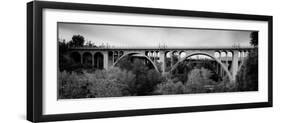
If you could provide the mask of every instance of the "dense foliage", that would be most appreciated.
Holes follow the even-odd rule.
[[[161,94],[165,95],[170,94],[183,94],[185,91],[185,86],[182,82],[178,81],[179,82],[174,82],[173,80],[167,79],[166,81],[159,84],[158,84],[156,89],[154,93],[157,94]]]
[[[154,90],[155,86],[163,81],[163,76],[162,78],[161,73],[158,72],[149,65],[146,64],[143,59],[132,59],[132,57],[126,57],[122,59],[117,66],[121,68],[123,70],[132,71],[132,73],[136,75],[135,77],[135,81],[131,83],[131,94],[134,95],[151,95]]]
[[[214,65],[218,64],[213,62],[215,61],[211,61],[206,59],[203,59],[199,61],[201,62],[195,61],[186,60],[178,64],[178,66],[172,71],[173,77],[179,79],[177,80],[181,81],[185,83],[188,80],[189,74],[191,70],[196,69],[205,68],[210,74],[210,79],[214,80],[215,81],[221,81],[222,79],[214,70],[216,69]]]
[[[130,89],[131,83],[135,81],[135,76],[132,72],[124,70],[120,70],[119,68],[113,68],[106,71],[107,70],[97,70],[93,73],[89,73],[85,72],[81,74],[74,72],[69,73],[65,71],[59,73],[59,98],[63,99],[74,98],[79,98],[100,97],[108,97],[127,96],[132,95],[129,93]]]
[[[65,71],[63,72],[59,72],[58,81],[58,87],[59,95],[58,95],[60,99],[78,98],[84,98],[91,97],[91,96],[88,89],[89,83],[87,80],[86,76],[80,74],[74,73],[76,72],[69,73]]]
[[[254,33],[253,31],[250,35],[251,40],[250,43],[252,46],[257,47],[258,45],[258,33],[256,30]]]
[[[220,88],[221,91],[223,91],[222,87],[219,85],[223,82],[218,83],[211,79],[212,73],[211,71],[202,67],[203,68],[196,68],[191,70],[188,75],[188,79],[187,82],[184,82],[175,80],[167,79],[166,82],[160,83],[157,87],[155,91],[155,93],[160,94],[179,94],[198,93],[203,93],[214,92],[215,88]],[[226,83],[228,82],[224,82],[222,83]]]
[[[258,32],[254,32],[250,34],[251,39],[250,44],[256,48],[250,52],[244,61],[236,77],[236,83],[231,83],[228,77],[223,77],[214,71],[216,67],[212,60],[185,60],[178,64],[177,68],[173,69],[170,73],[165,74],[161,74],[161,71],[157,71],[154,65],[142,57],[133,57],[130,55],[122,58],[114,67],[107,70],[94,69],[91,65],[89,66],[73,61],[68,55],[64,55],[67,51],[69,47],[91,46],[98,47],[89,42],[85,43],[84,37],[80,35],[74,35],[71,41],[67,42],[63,41],[59,41],[59,63],[58,86],[58,95],[59,99],[87,98],[106,97],[134,96],[153,95],[179,94],[202,93],[224,92],[243,91],[254,91],[258,90]],[[167,64],[174,64],[178,61],[177,57],[173,56],[174,60],[168,61]],[[161,63],[156,62],[156,68],[160,70]],[[173,68],[170,66],[166,67],[167,71]]]
[[[244,60],[244,62],[239,71],[236,77],[236,81],[238,84],[238,90],[243,91],[257,91],[258,89],[258,49],[255,49],[250,52],[249,53],[248,57]]]
[[[250,44],[255,47],[252,51],[249,52],[247,58],[242,62],[244,62],[241,67],[236,77],[236,81],[238,85],[237,88],[240,91],[257,91],[258,89],[258,46],[258,32],[252,32],[251,35],[251,40]]]
[[[72,40],[68,42],[70,47],[82,47],[84,45],[85,41],[84,37],[80,35],[74,35],[72,38]]]

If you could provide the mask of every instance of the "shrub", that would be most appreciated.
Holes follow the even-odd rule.
[[[154,93],[157,94],[167,95],[168,94],[183,94],[185,90],[185,87],[182,82],[174,82],[171,80],[166,80],[168,81],[158,84]]]
[[[211,78],[213,74],[210,70],[209,70],[202,67],[200,68],[198,68],[192,69],[188,75],[188,79],[186,83],[185,84],[185,92],[183,93],[204,93],[211,92],[213,89],[214,84],[216,84],[216,82],[209,78]]]
[[[149,95],[153,94],[153,92],[157,84],[162,82],[163,78],[161,74],[155,70],[154,69],[150,69],[148,64],[144,62],[144,59],[140,59],[138,58],[132,59],[129,57],[124,57],[118,64],[119,67],[123,70],[131,71],[135,76],[135,80],[133,81],[128,82],[128,89],[127,89],[131,95]]]
[[[187,84],[191,84],[200,85],[200,86],[213,84],[216,82],[210,79],[210,77],[214,74],[211,71],[202,67],[201,69],[197,68],[194,69],[190,71],[190,74],[189,72],[188,77]]]
[[[127,96],[131,95],[129,90],[130,88],[130,82],[134,83],[135,79],[135,75],[132,72],[124,70],[120,70],[119,68],[112,68],[107,71],[105,70],[96,70],[95,72],[91,73],[84,71],[81,73],[71,72],[69,73],[64,71],[59,73],[59,79],[58,77],[59,85],[59,98],[62,99],[80,98],[101,97],[108,97]]]
[[[98,70],[95,72],[90,74],[88,73],[85,74],[88,78],[90,85],[88,88],[92,94],[96,97],[110,97],[125,96],[132,95],[129,93],[130,83],[130,82],[134,82],[135,78],[135,76],[132,72],[124,70],[122,70],[118,68],[112,68],[108,70]]]
[[[135,78],[135,75],[131,72],[125,70],[121,70],[118,68],[112,68],[107,71],[105,70],[98,70],[92,74],[90,74],[86,73],[86,75],[89,79],[90,84],[89,89],[92,94],[96,97],[114,97],[119,96],[130,95],[129,90],[130,86],[130,82],[134,82]]]
[[[64,71],[62,72],[60,72],[58,78],[58,83],[59,99],[65,99],[78,98],[82,98],[91,97],[91,95],[89,91],[87,90],[88,82],[86,77],[80,74],[78,74],[75,72],[67,73],[69,72]]]

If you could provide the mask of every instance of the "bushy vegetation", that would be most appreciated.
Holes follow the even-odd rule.
[[[240,70],[237,75],[236,78],[236,79],[238,86],[238,90],[243,91],[257,91],[258,89],[258,51],[259,50],[255,49],[251,51],[248,56],[245,60],[243,65],[241,66]]]
[[[185,86],[182,82],[178,81],[179,82],[173,82],[172,80],[168,79],[166,81],[159,84],[158,84],[156,89],[154,93],[157,94],[161,94],[165,95],[170,94],[183,94],[185,91]]]
[[[59,42],[59,64],[58,85],[58,98],[61,99],[87,98],[108,97],[132,96],[155,95],[180,94],[203,93],[225,92],[244,91],[254,91],[258,90],[258,47],[257,32],[251,34],[252,41],[249,43],[256,48],[249,53],[236,77],[236,83],[231,83],[228,77],[221,77],[213,71],[215,67],[211,60],[190,61],[186,60],[178,64],[178,67],[168,74],[162,75],[160,71],[156,71],[153,65],[142,58],[134,58],[129,55],[121,59],[115,67],[105,70],[96,69],[91,66],[84,65],[80,63],[77,63],[63,53],[67,53],[68,47],[79,47],[85,45],[85,41],[83,36],[77,35],[73,36],[72,40],[67,43],[65,41]],[[161,63],[156,63],[156,67],[160,70]],[[165,69],[170,70],[172,66],[168,67]],[[87,44],[87,46],[95,46],[92,44]],[[178,61],[177,56],[173,60]],[[169,60],[167,64],[172,63]]]
[[[113,68],[107,71],[105,70],[97,70],[93,73],[89,73],[85,72],[81,74],[74,72],[69,73],[65,71],[59,73],[59,98],[61,99],[78,98],[83,98],[106,97],[129,96],[130,83],[135,81],[135,76],[132,72],[124,70],[120,70],[119,68]]]
[[[133,60],[128,58],[128,59],[120,63],[117,67],[106,70],[100,70],[88,71],[84,70],[80,72],[75,71],[69,72],[64,71],[59,73],[59,99],[84,98],[109,97],[130,96],[156,95],[177,94],[203,93],[218,92],[224,92],[235,91],[236,85],[231,85],[228,79],[225,79],[222,81],[217,82],[212,79],[213,72],[203,67],[197,67],[192,69],[188,74],[188,78],[186,81],[182,81],[176,77],[170,74],[170,76],[163,76],[158,72],[154,69],[150,69],[142,60],[138,59]]]
[[[61,99],[78,98],[84,98],[91,97],[91,94],[90,94],[88,89],[89,83],[87,80],[86,76],[79,74],[78,74],[75,72],[69,73],[65,71],[61,72],[59,72],[58,81],[58,89],[59,93],[58,97]]]
[[[216,82],[211,79],[212,73],[211,71],[202,67],[202,68],[198,69],[200,68],[193,69],[189,74],[189,77],[186,83],[186,93],[201,93],[208,92],[210,88],[211,90],[216,83]]]
[[[157,87],[155,91],[156,94],[164,94],[162,95],[171,94],[183,94],[198,93],[202,93],[221,92],[226,92],[235,91],[235,87],[237,87],[231,83],[230,83],[228,79],[224,79],[224,81],[217,82],[211,79],[211,77],[213,73],[209,70],[205,68],[201,67],[203,68],[198,68],[192,69],[188,75],[188,80],[185,82],[179,81],[176,79],[166,79],[166,81],[161,83],[157,85]]]
[[[161,73],[158,72],[150,66],[152,65],[148,65],[141,59],[133,59],[130,57],[125,57],[117,66],[121,68],[119,69],[130,71],[135,75],[135,81],[131,82],[130,87],[130,93],[133,95],[149,95],[153,94],[154,89],[156,86],[158,84],[162,82],[164,78],[162,77]]]
[[[240,91],[257,91],[258,89],[258,52],[258,32],[252,32],[251,35],[251,40],[250,44],[255,47],[252,51],[249,52],[248,56],[244,61],[244,63],[240,69],[240,70],[237,75],[236,78],[237,85],[237,89]]]
[[[186,60],[178,64],[177,68],[172,71],[173,76],[179,80],[185,83],[188,79],[190,75],[188,74],[194,69],[198,69],[203,68],[209,72],[208,74],[210,75],[209,78],[214,81],[221,81],[222,79],[218,74],[218,73],[210,70],[212,70],[216,69],[214,65],[218,63],[211,63],[215,61],[205,60],[207,59],[203,60],[204,59],[200,60],[200,63],[196,62],[198,61]]]
[[[129,96],[148,95],[152,95],[155,87],[159,82],[160,84],[163,78],[160,73],[156,72],[155,70],[143,68],[137,70],[135,66],[132,72],[125,69],[121,69],[116,67],[117,68],[112,68],[108,70],[96,70],[93,72],[84,71],[80,73],[81,72],[68,72],[64,71],[59,73],[58,83],[59,97],[60,99],[83,98],[107,97]],[[135,64],[140,65],[140,61],[136,61]]]

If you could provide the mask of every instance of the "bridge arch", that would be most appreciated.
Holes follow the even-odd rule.
[[[78,52],[71,52],[70,54],[70,58],[74,61],[74,63],[78,64],[76,63],[81,63],[81,57],[82,57],[80,53]]]
[[[104,57],[102,53],[100,52],[98,52],[94,54],[94,68],[103,69],[104,68],[104,64],[103,63]]]
[[[170,71],[171,72],[175,69],[176,69],[179,64],[180,63],[184,61],[185,59],[195,55],[203,55],[208,56],[215,60],[216,62],[220,64],[220,65],[227,74],[228,78],[232,81],[234,81],[234,79],[231,74],[230,72],[223,63],[212,55],[208,53],[204,52],[193,52],[195,53],[191,53],[186,56],[179,61],[174,65],[173,66]]]
[[[90,52],[86,52],[84,53],[83,54],[83,64],[90,65],[92,65],[92,54]]]
[[[145,58],[151,63],[152,63],[153,66],[157,72],[159,72],[158,68],[154,62],[148,57],[145,55],[141,53],[135,52],[129,52],[131,53],[126,53],[124,54],[113,63],[112,67],[116,66],[117,63],[123,58],[130,55],[138,54]]]

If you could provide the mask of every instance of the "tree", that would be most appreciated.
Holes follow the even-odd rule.
[[[173,82],[172,80],[168,79],[166,81],[159,84],[157,86],[156,90],[153,92],[156,94],[160,94],[164,95],[171,94],[183,94],[185,91],[185,87],[183,83],[179,81],[177,82]]]
[[[255,47],[259,46],[258,45],[258,32],[256,31],[252,32],[250,35],[251,39],[250,44]]]
[[[126,56],[119,60],[119,62],[115,65],[118,67],[122,69],[129,70],[131,70],[133,67],[132,61],[132,57],[128,55],[129,56]]]
[[[188,81],[185,83],[182,82],[177,80],[178,79],[173,79],[173,80],[168,78],[164,81],[156,86],[156,88],[154,92],[156,94],[181,94],[198,93],[202,93],[211,92],[210,87],[214,87],[217,83],[211,79],[211,77],[213,73],[209,70],[202,67],[203,68],[196,68],[192,69],[188,75]]]
[[[64,40],[58,42],[59,46],[59,69],[60,71],[67,70],[69,71],[74,70],[78,68],[84,67],[80,64],[75,64],[67,54],[66,56],[67,49],[68,51],[69,46],[72,47],[80,47],[84,46],[84,41],[85,43],[84,37],[80,35],[73,35],[72,40],[68,42],[64,42],[66,41]]]
[[[244,63],[241,68],[241,69],[238,73],[236,77],[236,80],[238,84],[238,90],[243,91],[257,91],[258,89],[258,54],[257,49],[254,49],[254,50],[250,52],[248,56],[244,62]]]
[[[199,59],[195,60],[189,59],[185,59],[185,60],[179,63],[176,68],[172,70],[173,77],[180,79],[178,80],[185,83],[187,81],[188,77],[188,73],[195,68],[199,68],[199,69],[203,67],[211,72],[211,77],[209,78],[215,81],[220,81],[222,78],[214,71],[216,68],[217,63],[215,61],[208,59]]]
[[[209,92],[210,87],[215,85],[217,83],[211,79],[209,78],[211,77],[213,73],[209,70],[202,67],[203,68],[196,68],[190,71],[190,73],[188,75],[188,80],[185,85],[185,93],[202,93]]]
[[[72,39],[69,43],[69,46],[74,47],[80,47],[84,46],[84,44],[85,40],[83,36],[79,35],[73,35]]]
[[[59,99],[67,99],[80,98],[84,98],[91,97],[91,95],[88,89],[87,88],[89,84],[86,77],[80,74],[78,74],[75,72],[71,72],[71,73],[64,71],[63,72],[59,72],[58,77],[58,85],[59,95]]]
[[[66,53],[68,49],[68,43],[66,43],[66,42],[64,39],[61,41],[62,40],[58,41],[59,47],[59,70],[62,71],[66,69],[74,63],[71,62],[71,58],[69,58],[66,54]]]
[[[149,65],[146,64],[145,59],[135,58],[128,56],[129,57],[125,57],[120,60],[117,65],[119,67],[123,70],[132,71],[132,72],[135,76],[135,81],[130,83],[130,93],[133,95],[148,95],[152,94],[157,84],[162,82],[163,79],[160,73],[155,70],[154,68],[152,69],[149,68]]]
[[[68,72],[64,71],[59,73],[58,79],[59,99],[83,98],[106,97],[130,96],[131,94],[129,88],[130,90],[130,83],[134,83],[135,79],[135,75],[130,71],[122,70],[118,68],[112,68],[108,70],[97,70],[93,73],[90,73],[86,71],[83,71],[83,73],[72,72]]]
[[[236,77],[236,82],[237,80],[238,85],[237,89],[241,91],[257,91],[258,89],[258,32],[252,32],[250,36],[251,38],[250,44],[255,47],[253,50],[251,50],[247,56],[247,57],[244,61],[244,63],[241,68]]]
[[[215,82],[209,78],[214,74],[211,71],[202,67],[201,69],[197,68],[194,69],[190,71],[189,75],[188,73],[188,78],[187,83],[190,84],[205,85],[212,84]]]

